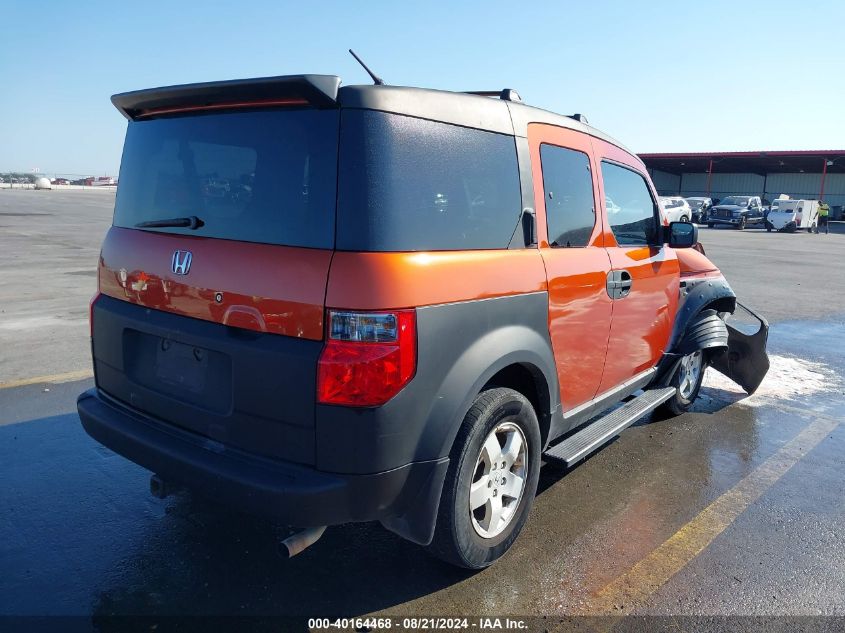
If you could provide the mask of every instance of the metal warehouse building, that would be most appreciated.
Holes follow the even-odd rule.
[[[798,199],[823,199],[831,206],[833,217],[841,217],[845,203],[845,150],[822,150],[818,151],[778,151],[699,153],[655,153],[639,155],[647,167],[660,195],[703,196],[721,199],[728,195],[758,195],[771,201],[782,193]]]

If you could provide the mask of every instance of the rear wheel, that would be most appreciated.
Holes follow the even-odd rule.
[[[676,394],[662,405],[661,409],[672,415],[679,415],[689,410],[697,397],[703,381],[703,377],[708,363],[704,351],[698,350],[682,358],[670,385],[676,387]]]
[[[490,565],[505,553],[514,542],[526,521],[536,493],[540,462],[540,431],[535,411],[529,401],[521,394],[511,389],[493,388],[479,394],[465,417],[452,450],[446,480],[441,498],[434,538],[428,549],[435,556],[460,567],[479,569]]]

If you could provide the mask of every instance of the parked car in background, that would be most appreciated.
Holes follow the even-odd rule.
[[[684,198],[673,196],[659,196],[660,207],[663,211],[664,216],[669,223],[674,222],[689,222],[692,217],[692,211],[690,206]]]
[[[741,230],[750,225],[762,226],[764,219],[762,204],[760,196],[727,196],[711,209],[706,224],[711,228],[715,225],[720,224],[729,225]]]
[[[707,197],[687,197],[686,200],[691,210],[691,218],[693,222],[702,224],[707,222],[707,216],[713,204],[711,198]]]
[[[773,230],[791,232],[806,228],[809,233],[818,226],[819,200],[776,200],[777,206],[773,205],[768,215],[766,226],[768,231]]]

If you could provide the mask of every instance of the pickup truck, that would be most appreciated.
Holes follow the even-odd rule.
[[[722,200],[710,210],[707,220],[708,227],[712,228],[716,225],[730,225],[740,230],[752,225],[764,226],[764,215],[762,203],[759,196],[728,196]]]

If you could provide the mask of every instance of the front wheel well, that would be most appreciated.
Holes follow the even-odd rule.
[[[509,388],[514,390],[526,397],[533,406],[539,422],[542,444],[544,446],[548,438],[551,420],[550,409],[550,394],[548,384],[541,371],[532,365],[520,363],[514,363],[503,368],[488,380],[482,390],[498,387]]]
[[[705,304],[699,312],[705,310],[712,309],[719,313],[733,313],[736,308],[736,297],[726,296]]]

